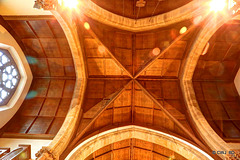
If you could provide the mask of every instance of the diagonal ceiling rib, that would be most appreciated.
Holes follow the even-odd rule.
[[[184,25],[188,27],[193,24],[190,20],[166,27],[150,31],[137,33],[125,31],[110,27],[85,17],[85,19],[77,22],[79,37],[83,43],[85,54],[85,60],[89,74],[87,87],[85,95],[85,101],[82,107],[84,114],[80,122],[79,128],[74,138],[68,148],[62,156],[63,159],[73,147],[82,142],[86,138],[110,128],[114,128],[130,124],[149,127],[181,137],[199,145],[203,150],[208,150],[200,141],[196,136],[191,125],[187,120],[187,115],[180,88],[178,78],[182,63],[186,54],[186,50],[190,48],[191,39],[196,32],[192,31],[194,27],[190,27],[187,32],[181,35],[179,31]],[[150,74],[145,73],[153,64],[158,66],[155,68],[162,73],[159,76],[155,71]],[[116,72],[121,67],[127,75],[131,77],[132,81],[125,85],[126,80],[130,80],[120,72]],[[154,97],[148,87],[164,97]],[[89,23],[91,30],[83,28],[85,22]],[[117,94],[123,83],[125,87],[121,94]],[[162,53],[154,54],[153,50],[157,47]],[[165,86],[153,84],[157,81],[161,81]],[[116,62],[118,67],[111,65],[112,61]],[[99,49],[102,45],[104,48],[100,53]],[[172,70],[176,65],[178,70]],[[105,71],[111,67],[111,71]],[[165,63],[158,63],[159,60]],[[141,85],[142,81],[145,85]],[[107,96],[108,100],[104,100]],[[112,98],[118,95],[115,99]],[[141,75],[145,72],[144,76]]]
[[[108,47],[105,46],[99,39],[92,29],[89,29],[88,32],[89,35],[96,41],[97,45],[102,47],[103,52],[106,52],[104,53],[110,55],[110,56],[117,64],[122,70],[124,70],[129,77],[133,78],[132,74],[121,64],[118,60],[111,52],[108,48]],[[83,23],[79,25],[83,25],[84,22],[80,22]]]
[[[100,102],[83,114],[82,122],[79,127],[78,133],[79,133],[76,137],[72,142],[70,146],[69,146],[70,148],[76,144],[89,128],[94,122],[104,111],[111,103],[119,97],[132,82],[132,79],[131,81],[127,83],[124,87],[112,94],[105,98]]]
[[[152,65],[155,63],[153,62],[157,62],[155,61],[170,50],[170,48],[171,48],[178,42],[187,34],[195,28],[194,26],[190,26],[190,27],[184,34],[180,35],[170,44],[161,52],[160,53],[160,54],[154,57],[149,61],[145,64],[144,65],[134,76],[134,79],[138,78],[138,77]]]

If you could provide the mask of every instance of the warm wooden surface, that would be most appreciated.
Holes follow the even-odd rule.
[[[100,149],[93,153],[84,160],[124,160],[138,160],[142,159],[157,160],[168,160],[172,158],[179,160],[185,160],[187,159],[173,151],[159,145],[155,144],[145,141],[137,139],[128,139],[126,140],[120,141],[107,146]]]
[[[72,55],[66,38],[62,29],[56,19],[42,16],[40,19],[29,18],[21,19],[6,20],[6,21],[17,35],[17,36],[21,41],[23,45],[26,57],[29,63],[33,76],[33,80],[27,97],[24,101],[19,111],[5,127],[4,133],[1,137],[18,137],[22,137],[24,133],[26,139],[38,134],[40,135],[47,134],[50,138],[54,137],[60,128],[67,114],[71,101],[75,84],[75,72]]]
[[[176,38],[180,36],[179,31],[183,26],[190,27],[191,22],[187,21],[164,28],[143,32],[136,33],[124,31],[107,26],[86,18],[92,29],[88,31],[82,27],[83,23],[79,20],[77,24],[78,26],[79,37],[84,45],[85,62],[87,67],[88,78],[88,82],[84,100],[83,109],[84,114],[79,123],[79,127],[75,136],[69,146],[62,155],[62,159],[78,144],[84,139],[95,134],[111,128],[132,124],[151,128],[172,134],[202,146],[198,141],[192,127],[189,122],[178,79],[183,61],[184,61],[186,51],[190,47],[191,39],[194,35],[194,31],[191,31],[182,37],[169,48],[168,47]],[[102,111],[96,110],[107,97],[124,87],[130,79],[134,79],[114,101],[105,108],[103,103]],[[162,53],[166,48],[165,54],[157,57],[152,54],[152,50],[157,47],[160,48]],[[89,113],[90,111],[95,116],[93,123]],[[105,47],[104,51],[98,50],[99,46]],[[142,74],[137,75],[141,69],[145,69]],[[152,65],[148,63],[156,59]],[[130,76],[123,73],[130,72]],[[164,112],[159,105],[165,108]]]
[[[240,43],[239,30],[240,23],[236,21],[234,23],[231,21],[222,26],[212,37],[209,42],[210,46],[207,54],[200,57],[197,67],[194,73],[193,80],[193,84],[197,99],[200,107],[205,117],[214,130],[227,142],[240,142],[240,120],[239,116],[240,112],[239,108],[240,106],[240,102],[239,95],[234,84],[234,79],[240,65],[240,49],[239,45]]]
[[[95,3],[101,7],[107,10],[116,14],[134,19],[139,18],[143,18],[148,17],[154,15],[154,16],[160,14],[165,13],[172,10],[176,9],[188,3],[189,2],[191,2],[191,0],[184,0],[178,1],[170,0],[166,0],[160,1],[158,4],[158,0],[144,0],[147,2],[146,3],[145,7],[144,7],[139,10],[138,6],[137,8],[136,6],[136,2],[139,0],[117,0],[119,1],[111,0],[106,1],[96,0],[91,0]]]

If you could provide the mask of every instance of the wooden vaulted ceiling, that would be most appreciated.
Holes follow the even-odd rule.
[[[145,141],[137,139],[129,139],[121,141],[120,141],[107,146],[100,149],[93,153],[84,160],[110,160],[114,159],[115,160],[139,160],[141,159],[146,160],[144,159],[153,160],[168,160],[172,158],[172,159],[181,160],[185,160],[187,159],[178,154],[162,146]]]
[[[128,17],[134,19],[143,18],[153,16],[171,11],[180,7],[192,1],[193,0],[182,0],[178,1],[172,0],[144,0],[146,2],[145,7],[142,7],[140,8],[136,6],[137,1],[140,1],[138,0],[110,0],[106,1],[98,0],[92,0],[94,3],[103,8],[111,12],[121,16]]]
[[[179,77],[183,63],[187,52],[191,46],[192,41],[197,29],[191,29],[184,35],[180,35],[179,30],[184,26],[191,28],[191,20],[172,25],[165,28],[161,28],[145,32],[130,32],[110,27],[85,17],[85,20],[90,24],[91,30],[84,29],[84,22],[79,20],[77,24],[78,28],[79,38],[83,45],[83,49],[88,79],[84,101],[82,108],[84,113],[80,121],[77,132],[69,146],[62,155],[63,159],[74,147],[85,139],[103,131],[113,128],[132,124],[151,128],[175,135],[204,148],[194,131],[194,127],[190,123],[180,88]],[[163,53],[155,56],[152,50],[158,47]]]
[[[103,131],[125,125],[139,125],[168,133],[186,140],[206,151],[203,144],[189,118],[182,94],[179,81],[186,57],[199,28],[192,26],[192,20],[182,22],[162,28],[143,32],[130,32],[110,27],[85,17],[85,21],[90,24],[90,30],[84,29],[84,21],[77,20],[79,39],[82,45],[87,75],[87,84],[82,107],[83,115],[79,121],[76,132],[69,146],[62,156],[66,156],[75,146],[87,138]],[[50,16],[17,19],[13,17],[0,17],[0,22],[15,38],[23,50],[30,65],[34,78],[28,95],[17,114],[11,120],[1,131],[1,137],[26,137],[53,138],[61,126],[69,108],[75,84],[75,72],[72,56],[65,35],[56,19]],[[200,58],[193,77],[193,84],[198,102],[204,115],[214,130],[226,141],[239,141],[240,130],[239,107],[239,96],[234,85],[233,80],[240,65],[239,46],[240,41],[239,32],[239,23],[235,21],[222,26],[209,41],[210,45],[209,52]],[[102,159],[110,154],[130,152],[129,156],[135,156],[139,157],[148,155],[153,157],[160,156],[168,157],[170,155],[154,149],[155,145],[147,142],[139,142],[136,138],[122,142],[125,146],[116,147],[120,142],[111,145],[92,154],[88,159]],[[136,1],[107,1],[92,0],[98,5],[114,13],[132,18],[136,18],[138,10],[136,6]],[[179,2],[168,0],[162,0],[153,15],[169,11],[190,2],[186,0]],[[149,17],[157,4],[158,0],[148,0],[144,9],[140,9],[138,18]],[[189,29],[186,34],[182,35],[178,32],[185,26]],[[159,48],[162,53],[154,55],[153,50]],[[140,147],[139,144],[147,144]]]
[[[240,142],[240,99],[234,83],[234,79],[236,75],[240,65],[240,21],[230,21],[222,26],[212,37],[209,42],[210,46],[207,54],[200,57],[193,78],[193,84],[198,102],[201,109],[205,117],[208,121],[211,126],[215,131],[220,136],[227,142]]]
[[[31,86],[27,96],[19,110],[15,115],[2,130],[2,137],[24,137],[28,138],[32,137],[41,138],[53,138],[61,127],[70,105],[75,84],[76,78],[72,55],[67,40],[61,27],[57,21],[53,16],[45,16],[13,17],[12,16],[1,18],[1,23],[12,35],[19,44],[23,51],[29,63],[33,76],[33,78]]]

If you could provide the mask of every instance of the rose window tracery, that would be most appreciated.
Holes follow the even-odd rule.
[[[0,49],[0,76],[1,74],[0,83],[0,105],[6,105],[14,93],[17,87],[18,83],[20,79],[20,75],[17,67],[13,59],[10,54],[7,50]]]

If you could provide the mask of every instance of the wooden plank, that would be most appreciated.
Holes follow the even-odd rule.
[[[107,97],[91,109],[88,112],[84,113],[83,117],[86,118],[90,118],[91,120],[85,128],[81,131],[80,132],[72,141],[68,148],[69,148],[69,150],[74,147],[76,143],[77,143],[87,130],[95,121],[106,109],[113,101],[119,97],[128,86],[128,85],[132,83],[132,80],[126,84],[123,88]]]
[[[173,46],[180,40],[188,33],[194,29],[196,27],[193,25],[191,26],[190,26],[188,30],[183,34],[179,36],[169,45],[168,46],[167,48],[162,51],[159,55],[155,56],[154,56],[152,60],[146,63],[144,67],[134,75],[134,79],[136,79],[138,77],[145,71],[159,58],[164,54],[169,51],[170,47],[171,49],[172,47]]]
[[[89,31],[88,29],[88,33],[96,40],[98,46],[102,46],[106,48],[105,49],[108,55],[109,54],[111,57],[121,69],[123,69],[126,74],[130,77],[133,78],[132,74],[121,64],[118,60],[111,52],[108,48],[108,47],[105,46],[96,35],[91,28]],[[84,23],[83,21],[82,23]]]
[[[135,83],[148,95],[161,110],[172,120],[188,135],[201,147],[204,149],[208,150],[204,144],[199,140],[186,128],[172,115],[163,107],[161,103],[160,103],[145,89],[140,83],[135,80]]]

